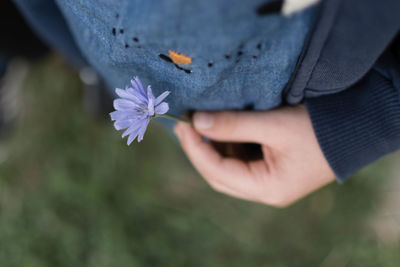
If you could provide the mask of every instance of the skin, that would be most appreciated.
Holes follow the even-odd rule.
[[[303,104],[295,107],[284,107],[274,110],[262,112],[231,111],[213,112],[196,112],[193,117],[194,127],[184,123],[176,123],[174,130],[178,137],[184,151],[194,166],[211,187],[217,191],[234,197],[278,207],[284,207],[289,205],[334,180],[334,174],[323,154],[314,133],[308,113]],[[247,162],[231,157],[224,157],[208,142],[204,141],[202,136],[221,142],[257,143],[261,145],[263,155],[262,159]]]

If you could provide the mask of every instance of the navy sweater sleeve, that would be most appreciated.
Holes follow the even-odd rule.
[[[340,93],[314,98],[309,98],[304,101],[310,115],[314,130],[324,155],[332,168],[339,182],[342,182],[361,168],[373,162],[383,156],[400,148],[400,75],[397,63],[392,55],[384,55],[366,75],[360,81],[350,88]]]

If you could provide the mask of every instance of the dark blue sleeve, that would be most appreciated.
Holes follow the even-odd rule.
[[[392,54],[385,54],[362,79],[349,89],[340,93],[314,98],[305,99],[305,103],[311,118],[314,130],[324,155],[335,173],[338,181],[342,182],[358,170],[385,155],[400,149],[400,81],[399,67]]]

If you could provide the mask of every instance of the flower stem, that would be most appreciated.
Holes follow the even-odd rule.
[[[173,120],[182,122],[186,123],[190,125],[193,125],[192,121],[178,117],[172,115],[166,114],[158,114],[154,117],[161,117]]]

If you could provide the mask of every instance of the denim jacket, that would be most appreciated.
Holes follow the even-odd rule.
[[[151,84],[156,94],[169,89],[172,93],[168,100],[171,108],[171,112],[178,115],[187,110],[201,110],[244,109],[266,110],[279,106],[282,102],[282,92],[294,70],[306,36],[312,24],[315,8],[310,8],[286,17],[277,12],[264,13],[259,9],[267,2],[273,3],[278,1],[250,0],[195,0],[191,1],[179,0],[121,0],[117,1],[97,0],[43,0],[14,0],[37,31],[53,46],[72,58],[78,58],[79,54],[103,76],[111,88],[126,86],[133,76],[139,76],[144,84]],[[192,58],[192,63],[188,65],[172,63],[167,56],[170,50]]]

